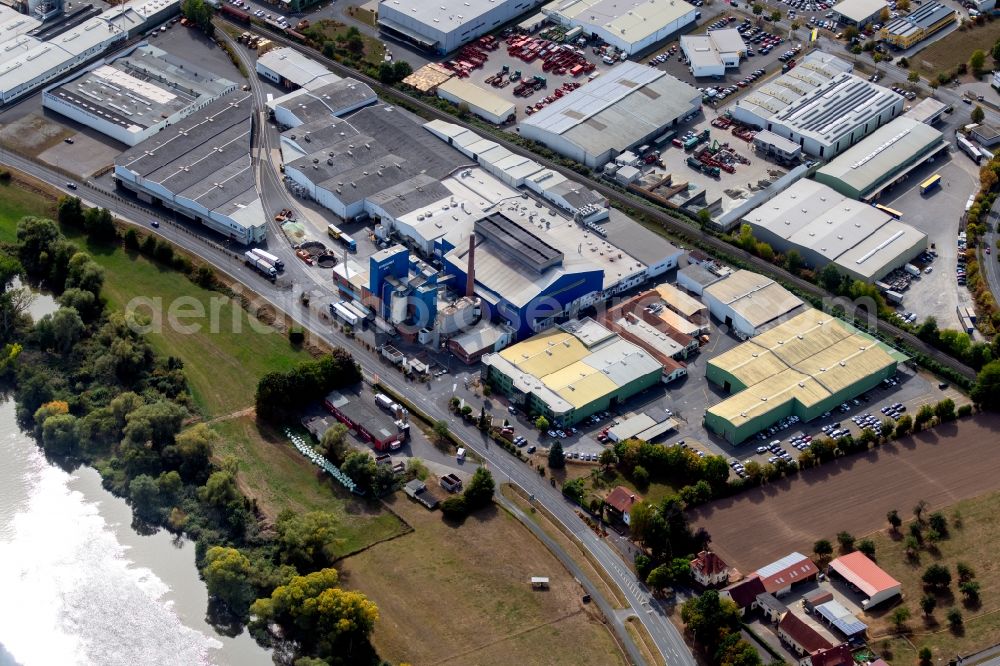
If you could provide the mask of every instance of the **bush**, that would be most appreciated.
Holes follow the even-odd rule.
[[[294,326],[289,329],[289,339],[292,344],[298,345],[303,343],[305,338],[305,334],[303,328],[298,326]]]
[[[442,502],[441,507],[442,515],[446,518],[452,520],[460,520],[465,518],[468,514],[468,510],[465,498],[460,495],[449,498]]]

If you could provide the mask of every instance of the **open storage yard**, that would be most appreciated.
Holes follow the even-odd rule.
[[[896,507],[903,515],[922,498],[936,508],[995,489],[1000,473],[1000,456],[995,455],[1000,439],[1000,416],[987,414],[947,424],[882,446],[867,453],[842,458],[784,480],[744,492],[736,498],[718,500],[694,511],[693,524],[705,527],[712,536],[712,547],[729,563],[746,572],[795,550],[808,551],[816,539],[829,538],[843,530],[859,536],[885,526],[885,513]]]
[[[494,506],[470,517],[458,528],[399,493],[389,499],[389,506],[414,528],[413,532],[372,547],[340,562],[338,566],[347,587],[363,590],[379,606],[380,618],[372,639],[382,657],[394,663],[404,660],[417,664],[465,664],[490,665],[571,663],[604,666],[626,663],[609,629],[602,624],[593,605],[581,602],[582,589],[560,562],[512,516]],[[549,577],[549,590],[533,591],[529,581],[532,576]]]

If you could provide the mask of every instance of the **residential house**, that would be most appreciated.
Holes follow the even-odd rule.
[[[777,633],[780,639],[789,646],[792,652],[800,658],[799,666],[811,666],[811,656],[818,651],[831,649],[833,647],[831,643],[814,629],[792,612],[787,612],[778,624]]]
[[[720,592],[720,596],[727,598],[734,602],[740,609],[741,615],[745,615],[746,611],[756,608],[758,595],[766,592],[763,582],[760,577],[755,574],[741,581],[733,584],[727,587]]]
[[[727,584],[729,577],[730,568],[718,555],[711,551],[706,550],[698,553],[697,557],[690,562],[691,573],[695,581],[705,587],[710,587]]]
[[[605,499],[606,506],[613,515],[621,519],[626,525],[630,525],[630,516],[631,508],[638,502],[642,501],[643,498],[624,486],[616,486]]]

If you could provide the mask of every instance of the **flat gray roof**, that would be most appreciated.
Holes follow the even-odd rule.
[[[330,83],[326,83],[314,89],[302,89],[286,96],[275,105],[291,112],[303,123],[324,119],[328,122],[331,116],[338,116],[346,110],[363,103],[373,103],[377,101],[377,96],[369,86],[351,77]]]
[[[843,73],[811,91],[774,115],[771,120],[782,124],[805,136],[810,136],[821,142],[829,144],[893,106],[903,106],[903,98],[890,90],[851,74]]]
[[[167,127],[118,156],[115,165],[135,173],[148,183],[155,183],[172,193],[225,215],[233,215],[248,207],[260,207],[250,156],[251,116],[253,109],[252,93],[234,91],[209,104],[195,117],[189,117]]]
[[[285,167],[299,170],[312,182],[328,190],[336,192],[339,199],[348,203],[359,201],[422,173],[441,180],[464,162],[462,155],[427,132],[408,116],[389,106],[379,104],[362,109],[345,119],[357,133],[344,136],[324,134],[326,143],[314,138],[309,144],[315,151],[289,163]]]
[[[494,213],[477,221],[475,225],[475,231],[503,247],[507,251],[514,254],[523,261],[540,271],[561,261],[564,254],[550,245],[526,225],[520,223],[500,213]]]
[[[683,252],[664,237],[650,230],[615,208],[609,208],[610,218],[599,223],[608,233],[607,239],[613,245],[646,265],[654,265],[671,256],[679,259]]]
[[[188,107],[216,98],[235,87],[234,83],[151,45],[140,45],[125,55],[86,71],[65,81],[48,92],[66,103],[76,106],[89,113],[99,115],[126,128],[144,129],[157,124]]]
[[[595,156],[613,149],[620,150],[667,125],[692,110],[700,99],[701,93],[691,86],[657,69],[629,61],[621,63],[595,80],[563,97],[520,123],[524,127],[532,127],[544,132],[560,135]]]
[[[886,0],[843,0],[832,7],[833,11],[856,22],[861,22],[878,13],[884,8],[888,7]]]

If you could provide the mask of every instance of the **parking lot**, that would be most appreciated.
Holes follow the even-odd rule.
[[[976,189],[975,164],[962,153],[954,151],[949,154],[919,168],[902,184],[897,186],[884,197],[883,204],[903,213],[902,220],[927,234],[929,243],[938,256],[932,263],[915,262],[924,272],[929,266],[932,271],[912,280],[909,289],[903,292],[904,300],[899,311],[914,313],[918,322],[933,315],[941,328],[959,328],[957,307],[972,306],[973,302],[967,289],[959,284],[956,276],[957,256],[957,240],[960,218],[968,198]],[[919,183],[936,173],[942,176],[942,185],[923,196],[920,192]]]

